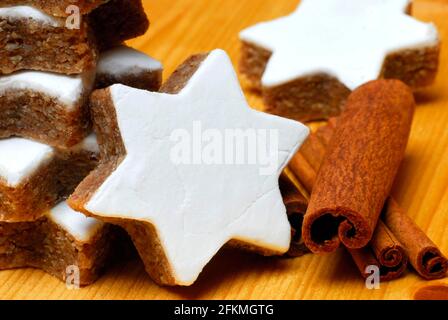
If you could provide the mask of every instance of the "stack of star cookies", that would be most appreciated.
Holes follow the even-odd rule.
[[[29,266],[39,268],[61,279],[72,273],[81,285],[86,285],[94,281],[110,257],[110,245],[115,233],[112,227],[93,218],[88,218],[70,208],[64,200],[71,194],[77,185],[99,162],[99,150],[96,136],[92,131],[89,101],[92,90],[116,83],[122,83],[148,90],[158,90],[161,82],[162,67],[160,63],[144,54],[123,45],[124,41],[144,34],[150,25],[140,0],[43,1],[39,0],[8,0],[1,3],[0,12],[0,269],[16,268]]]

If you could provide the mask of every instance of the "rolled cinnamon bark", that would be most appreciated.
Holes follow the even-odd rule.
[[[446,276],[448,269],[448,261],[436,246],[426,235],[404,212],[393,199],[389,199],[384,214],[383,219],[385,223],[403,245],[410,262],[419,275],[428,280],[442,278]]]
[[[284,203],[286,208],[289,221],[291,225],[291,230],[292,234],[291,241],[291,245],[289,250],[286,254],[286,256],[293,257],[298,257],[310,252],[305,245],[302,239],[302,227],[304,215],[308,205],[308,201],[301,193],[292,180],[284,173],[283,173],[279,181],[281,193],[282,193]]]
[[[325,147],[325,152],[329,145],[335,129],[337,124],[337,117],[333,117],[335,118],[330,118],[327,123],[327,124],[320,127],[316,130],[315,134],[318,139]]]
[[[313,145],[316,144],[319,146],[309,146],[306,148],[301,147],[289,164],[289,168],[303,186],[311,194],[318,172],[325,158],[329,142],[334,133],[335,127],[328,122],[328,124],[321,126],[314,132],[312,132],[302,146],[309,144]],[[314,155],[312,154],[319,151],[319,155]],[[333,119],[332,124],[337,123]]]
[[[391,196],[383,209],[384,215],[379,221],[371,241],[368,246],[360,249],[348,249],[361,273],[364,277],[368,276],[365,271],[367,266],[372,265],[377,265],[380,269],[381,280],[386,281],[395,279],[401,276],[404,272],[408,263],[408,256],[421,257],[427,256],[427,258],[413,258],[414,269],[424,278],[429,280],[437,278],[442,278],[447,272],[448,267],[446,259],[437,247],[428,238],[420,228],[409,218]],[[322,158],[322,155],[315,157],[309,155],[310,150],[320,150],[320,148],[312,148],[300,149],[298,153],[301,157],[296,162],[296,168],[291,168],[296,177],[303,183],[301,173],[308,170],[294,170],[298,167],[302,166],[306,168],[316,167],[315,163],[313,167],[304,159],[315,159]],[[337,122],[337,118],[333,118],[329,120],[328,124],[320,127],[312,134],[319,138],[319,143],[328,146],[334,131],[335,126]],[[388,224],[394,225],[394,230],[397,234],[397,237],[383,222],[388,217]],[[312,185],[308,187],[304,185],[308,192],[312,192]],[[313,139],[311,143],[318,143]],[[315,171],[310,174],[316,176]]]
[[[327,149],[337,123],[337,118],[330,118],[327,124],[318,128],[315,133],[311,134],[290,162],[289,167],[295,174],[307,191],[311,194],[317,175],[317,173],[322,163],[325,158]]]
[[[296,174],[296,176],[300,178],[300,181],[310,194],[316,179],[317,171],[311,166],[303,155],[302,152],[298,152],[292,159],[289,164],[290,169]]]
[[[368,266],[375,265],[379,267],[380,271],[380,277],[381,281],[389,281],[399,278],[404,272],[407,266],[408,260],[403,247],[389,229],[380,220],[378,223],[371,241],[366,247],[359,249],[348,249],[353,259],[361,274],[365,278],[371,274],[366,272]],[[314,133],[310,135],[319,138],[308,140],[308,143],[328,146],[335,129],[336,118],[332,118],[327,125],[322,126]],[[310,147],[305,149],[301,148],[298,153],[301,155],[301,162],[297,161],[296,164],[299,167],[320,167],[321,163],[316,163],[312,166],[304,159],[324,159],[326,150],[322,151],[320,147]],[[292,169],[293,173],[295,173],[298,179],[302,182],[302,175],[303,170],[296,171]],[[317,149],[321,154],[313,157],[308,153],[312,152],[316,152]],[[312,192],[312,184],[309,189],[305,186],[310,193]],[[314,176],[317,174],[313,172]]]
[[[352,257],[360,272],[364,278],[368,277],[370,274],[366,272],[368,266],[375,265],[379,267],[380,271],[380,277],[381,281],[389,281],[400,277],[404,272],[406,270],[408,259],[403,247],[388,228],[384,224],[381,220],[378,223],[371,241],[368,246],[358,249],[348,249],[348,250]]]
[[[306,246],[313,252],[321,253],[335,251],[341,242],[348,248],[353,249],[365,247],[372,237],[381,211],[388,196],[398,169],[403,158],[408,139],[415,107],[412,91],[404,84],[397,80],[377,80],[368,83],[355,90],[348,98],[344,111],[340,117],[324,161],[318,173],[302,228],[302,233]]]
[[[326,147],[317,136],[316,134],[312,134],[308,136],[308,137],[302,145],[300,149],[300,153],[309,164],[313,168],[315,172],[318,172],[320,167],[324,160],[326,153]]]

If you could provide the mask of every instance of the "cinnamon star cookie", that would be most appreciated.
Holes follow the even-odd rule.
[[[434,80],[437,73],[439,59],[440,43],[438,32],[433,24],[420,22],[411,16],[411,0],[302,0],[297,10],[288,16],[271,21],[257,24],[242,31],[239,38],[243,41],[240,69],[251,86],[261,90],[268,112],[298,120],[305,121],[328,118],[339,114],[344,101],[352,90],[365,83],[380,78],[399,79],[415,89],[431,84]]]
[[[223,245],[228,243],[269,255],[283,254],[289,249],[291,230],[278,185],[279,175],[310,132],[308,128],[297,122],[255,111],[248,106],[229,58],[221,49],[207,54],[193,56],[180,66],[158,93],[117,85],[93,93],[92,108],[96,130],[102,154],[102,163],[81,184],[69,200],[69,206],[86,214],[124,227],[131,236],[150,276],[158,283],[168,285],[190,285],[195,282],[202,270]]]

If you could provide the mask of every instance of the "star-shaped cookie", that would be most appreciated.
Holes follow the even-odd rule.
[[[241,32],[240,38],[244,41],[268,50],[272,53],[261,80],[263,86],[270,87],[277,86],[301,77],[318,73],[324,73],[335,77],[351,90],[371,80],[375,80],[380,76],[386,56],[392,53],[404,50],[437,46],[439,39],[436,28],[431,24],[420,22],[406,14],[410,4],[410,0],[303,0],[295,12],[288,16],[269,22],[258,24]]]
[[[89,215],[123,226],[130,234],[151,277],[158,283],[169,285],[189,285],[195,282],[201,271],[222,246],[228,243],[254,249],[266,255],[281,254],[288,250],[290,242],[290,228],[278,184],[279,175],[310,132],[308,128],[297,122],[255,111],[248,106],[229,58],[221,49],[207,54],[194,56],[181,65],[162,88],[162,93],[149,92],[119,85],[95,92],[92,99],[96,129],[104,161],[78,188],[69,201],[71,206]]]

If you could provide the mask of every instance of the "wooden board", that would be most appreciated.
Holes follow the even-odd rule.
[[[335,253],[323,256],[311,255],[294,260],[267,258],[245,253],[229,251],[221,252],[207,267],[197,283],[189,288],[162,288],[155,285],[146,274],[140,262],[134,261],[118,265],[111,269],[95,284],[87,288],[70,291],[61,282],[38,270],[26,269],[0,272],[0,298],[7,299],[232,299],[410,299],[417,288],[434,283],[448,284],[447,279],[429,283],[424,281],[410,271],[400,280],[382,284],[380,290],[367,290],[348,254],[341,249]],[[415,220],[444,251],[448,253],[448,44],[448,3],[444,0],[415,0],[414,10],[417,17],[426,21],[434,21],[440,30],[444,46],[442,51],[441,68],[436,85],[416,95],[419,104],[406,157],[394,188],[394,196]],[[132,45],[164,61],[167,76],[190,54],[220,48],[227,50],[236,65],[238,60],[239,41],[237,35],[240,30],[257,22],[285,15],[295,8],[298,0],[143,0],[152,23],[149,33],[143,37],[132,41]],[[249,101],[255,107],[261,107],[260,99],[248,94]]]

